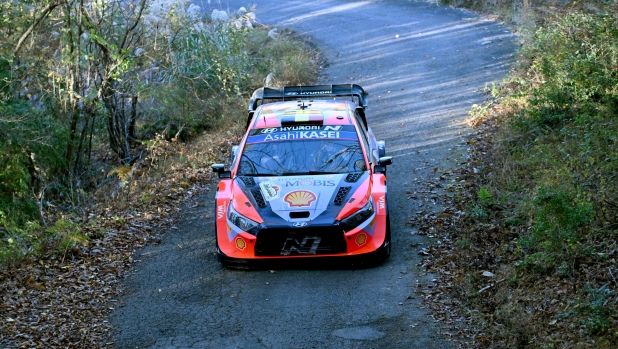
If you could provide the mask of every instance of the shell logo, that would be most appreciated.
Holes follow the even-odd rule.
[[[310,206],[312,202],[314,202],[317,198],[315,194],[309,191],[303,190],[299,190],[297,191],[293,191],[284,196],[284,201],[291,207],[299,207]]]
[[[244,250],[246,246],[246,243],[242,238],[238,237],[235,240],[236,247],[241,250]]]
[[[360,246],[364,245],[366,243],[367,239],[367,238],[366,234],[362,233],[356,237],[356,243]]]

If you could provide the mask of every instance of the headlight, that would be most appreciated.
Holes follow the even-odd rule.
[[[341,222],[345,231],[351,230],[357,227],[370,218],[374,215],[373,199],[370,197],[369,201],[364,207],[354,214],[342,220]]]
[[[228,213],[228,220],[234,225],[242,230],[246,232],[259,225],[258,223],[251,220],[243,216],[234,210],[232,203],[230,203]]]

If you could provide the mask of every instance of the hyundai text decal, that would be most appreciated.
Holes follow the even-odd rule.
[[[318,90],[316,91],[295,91],[285,92],[284,94],[287,96],[303,96],[322,95],[328,95],[332,94],[332,91],[328,90]]]

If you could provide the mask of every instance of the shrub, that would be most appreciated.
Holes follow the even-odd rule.
[[[618,62],[618,28],[615,17],[609,16],[574,13],[566,16],[549,27],[537,30],[531,43],[525,47],[524,53],[532,63],[529,76],[539,76],[540,82],[533,88],[528,113],[539,125],[554,127],[574,121],[582,115],[594,115],[606,106],[615,109],[618,102],[618,70],[615,66]]]
[[[587,202],[578,202],[566,191],[552,188],[540,187],[532,203],[536,209],[535,216],[535,223],[530,234],[519,239],[519,245],[528,251],[523,261],[519,262],[518,266],[541,271],[553,270],[556,266],[564,262],[568,265],[573,265],[574,260],[591,255],[591,248],[586,245],[586,232],[585,228],[592,220],[594,211],[592,205]]]

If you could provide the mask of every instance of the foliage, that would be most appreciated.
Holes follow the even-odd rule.
[[[585,245],[584,236],[585,227],[591,222],[594,211],[591,204],[586,202],[573,204],[572,199],[568,192],[542,187],[533,199],[533,203],[537,210],[535,214],[535,224],[530,234],[519,238],[519,244],[526,253],[524,260],[516,263],[516,265],[541,271],[552,270],[558,265],[569,265],[575,260],[590,256],[593,252],[591,247]],[[564,270],[561,274],[566,274]]]
[[[0,191],[0,265],[12,267],[27,259],[54,256],[58,251],[63,257],[82,241],[78,232],[82,227],[83,215],[100,206],[98,200],[131,201],[139,187],[141,202],[152,202],[158,189],[151,182],[142,183],[140,174],[147,173],[158,179],[165,177],[171,167],[191,166],[195,170],[204,166],[203,162],[213,158],[213,154],[193,147],[185,152],[183,142],[204,137],[221,142],[220,137],[235,138],[245,122],[247,96],[263,83],[265,75],[272,73],[293,83],[308,84],[318,68],[314,52],[297,43],[287,33],[272,37],[268,35],[270,28],[254,28],[255,17],[249,8],[216,19],[201,15],[199,7],[177,0],[86,1],[70,2],[50,1],[0,1]],[[75,228],[59,228],[55,224],[70,216]],[[96,193],[110,189],[110,197],[96,198]],[[205,129],[215,132],[200,136]]]
[[[261,41],[262,47],[255,46],[255,37],[265,38],[269,29],[253,29],[236,27],[236,15],[230,22],[236,29],[202,18],[191,17],[197,12],[182,1],[157,0],[134,29],[139,34],[130,45],[122,45],[123,33],[127,33],[126,23],[135,18],[131,7],[124,7],[125,13],[104,10],[104,6],[130,5],[133,1],[94,1],[64,2],[0,0],[0,182],[0,317],[0,342],[7,347],[108,347],[111,328],[106,320],[119,293],[119,279],[131,269],[138,248],[146,243],[159,241],[159,233],[174,229],[173,218],[181,206],[205,205],[197,195],[211,184],[210,163],[229,158],[229,142],[238,142],[246,116],[246,95],[263,82],[264,75],[278,65],[270,45],[295,47],[290,58],[295,64],[280,70],[284,76],[315,76],[315,53],[285,36]],[[183,55],[188,46],[176,45],[187,37],[174,34],[199,35],[198,31],[177,31],[185,25],[197,29],[232,31],[238,36],[237,46],[250,53],[251,59],[238,62],[224,51],[211,52],[212,56],[240,70],[228,72],[240,79],[229,79],[222,73],[207,78],[225,84],[226,91],[216,91],[219,109],[207,106],[213,91],[198,91],[200,100],[175,87],[183,75],[164,81],[160,72],[175,55]],[[127,119],[119,118],[123,133],[135,119],[135,138],[130,141],[131,163],[120,163],[110,144],[108,122],[113,113],[107,106],[118,107]],[[11,51],[38,14],[51,2],[71,6],[83,3],[86,9],[99,12],[94,30],[83,30],[94,23],[80,22],[79,8],[55,7],[33,30],[16,57]],[[176,112],[191,99],[205,107],[189,117]],[[188,129],[212,128],[210,133],[182,135]],[[109,78],[111,91],[100,90],[105,76]],[[148,132],[140,132],[139,127],[154,121]],[[302,74],[289,71],[290,67],[303,67]],[[271,62],[256,69],[256,60]],[[111,104],[100,98],[106,94],[112,99]],[[298,80],[298,84],[310,84],[311,80]],[[159,91],[176,91],[178,95],[166,94]],[[196,82],[204,75],[192,75]]]
[[[611,297],[616,293],[606,284],[596,289],[586,284],[587,299],[583,300],[577,300],[570,303],[572,307],[568,312],[557,314],[556,318],[578,317],[582,326],[592,335],[600,335],[607,334],[611,329],[616,327],[615,323],[618,319],[618,312],[616,309],[616,301]]]
[[[580,125],[585,125],[613,114],[618,110],[618,68],[618,29],[615,18],[611,16],[598,16],[586,14],[572,13],[548,28],[540,28],[536,33],[532,42],[525,47],[524,53],[531,62],[529,73],[537,76],[540,82],[532,86],[530,102],[530,106],[526,112],[530,117],[531,121],[540,126],[559,127],[574,122]]]
[[[490,91],[497,100],[472,110],[471,121],[481,132],[471,140],[473,151],[468,167],[461,170],[460,178],[469,183],[455,195],[465,199],[453,202],[449,212],[465,212],[448,224],[436,218],[450,236],[447,244],[434,253],[439,259],[429,264],[447,269],[452,276],[445,276],[447,287],[437,287],[436,294],[447,291],[464,302],[464,307],[474,314],[479,326],[478,344],[497,348],[528,347],[585,347],[612,348],[618,346],[618,327],[615,260],[618,249],[618,182],[614,179],[618,173],[618,124],[616,120],[618,105],[618,21],[615,16],[574,12],[549,19],[524,41],[521,58],[513,76]],[[490,280],[479,276],[483,270],[490,270],[495,277]]]
[[[236,27],[227,23],[215,22],[195,30],[189,25],[183,25],[178,34],[180,38],[172,43],[168,53],[163,57],[159,72],[162,85],[151,91],[146,91],[145,96],[156,101],[155,105],[160,105],[160,111],[164,116],[164,125],[183,125],[195,133],[214,125],[220,124],[228,105],[245,96],[250,88],[252,64],[246,50],[246,43],[249,33],[248,29]]]
[[[58,174],[65,165],[62,153],[66,138],[66,132],[64,126],[34,108],[24,99],[0,93],[0,147],[1,151],[0,156],[0,226],[8,227],[16,225],[22,225],[31,220],[39,221],[39,212],[35,197],[43,198],[41,190],[45,185],[45,176]],[[5,59],[0,59],[0,76],[4,76],[7,89],[12,83],[8,77],[9,62]]]

